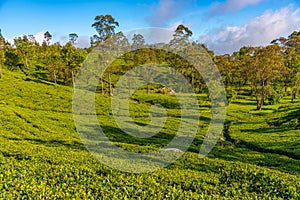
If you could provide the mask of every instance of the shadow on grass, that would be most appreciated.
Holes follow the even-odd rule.
[[[254,106],[255,108],[256,104],[256,103],[252,101],[235,101],[230,104],[234,104],[246,106]]]
[[[17,160],[32,160],[32,156],[28,155],[20,154],[22,153],[17,153],[7,152],[1,151],[0,153],[5,157],[12,157],[16,159]]]
[[[167,146],[172,140],[176,135],[176,130],[174,130],[174,134],[165,132],[163,128],[159,133],[158,133],[152,137],[148,138],[142,138],[136,137],[129,135],[120,129],[118,128],[106,125],[102,125],[101,128],[107,138],[112,142],[122,144],[136,145],[140,147],[151,147],[156,149],[157,148],[163,148]],[[201,145],[202,145],[203,141],[202,136],[198,136],[194,138],[192,143],[187,150],[188,152],[199,153]],[[99,140],[99,138],[93,133],[85,132],[81,133],[84,134],[88,140]],[[95,131],[99,131],[98,127],[92,125],[88,127],[91,128]],[[179,147],[175,147],[179,149],[181,148]]]
[[[103,132],[110,141],[115,142],[130,144],[145,146],[146,145],[155,145],[159,144],[163,146],[168,144],[174,137],[175,135],[167,133],[162,131],[160,132],[154,136],[149,138],[140,138],[129,135],[120,129],[118,128],[106,125],[101,125],[101,128]],[[87,127],[94,129],[94,131],[98,131],[99,127],[91,125]],[[90,134],[87,132],[83,132],[83,134],[88,136]],[[94,138],[89,138],[92,139]]]
[[[23,80],[28,81],[32,81],[38,83],[47,85],[52,86],[56,86],[56,84],[52,82],[47,81],[40,79],[31,77],[27,77]]]
[[[28,141],[35,144],[39,144],[50,147],[59,147],[61,146],[66,147],[72,149],[86,150],[83,144],[79,142],[75,141],[73,141],[70,143],[64,140],[46,140],[31,138],[5,138],[9,140],[20,141]]]
[[[253,133],[258,134],[256,133],[263,134],[268,134],[273,133],[284,132],[288,131],[293,130],[291,127],[287,126],[283,127],[269,127],[254,129],[244,129],[240,131],[243,133],[251,133],[249,134]]]
[[[226,122],[225,126],[224,127],[224,137],[225,137],[227,141],[232,142],[235,146],[236,147],[241,147],[246,148],[253,151],[264,153],[276,154],[286,156],[293,159],[300,160],[300,155],[295,153],[283,150],[277,149],[271,149],[265,148],[255,144],[241,140],[236,140],[231,137],[229,133],[230,123],[231,122]],[[253,131],[257,133],[257,130],[248,130],[248,132],[251,131]],[[278,132],[278,130],[273,130],[274,132]]]
[[[273,126],[278,127],[295,119],[299,120],[300,114],[300,109],[297,109],[290,111],[291,110],[281,109],[273,113],[276,115],[280,115],[268,120],[267,122],[269,126]],[[285,114],[280,114],[283,113]],[[288,112],[289,111],[291,112]]]
[[[213,158],[218,158],[223,160],[235,162],[239,162],[256,165],[258,166],[265,167],[271,169],[275,169],[279,171],[288,173],[293,174],[299,174],[300,172],[300,160],[294,159],[289,158],[291,157],[284,156],[277,154],[265,152],[257,152],[247,148],[247,147],[224,148],[218,147],[220,148],[215,148],[209,155],[208,157]]]

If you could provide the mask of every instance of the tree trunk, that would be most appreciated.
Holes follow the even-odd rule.
[[[292,103],[294,103],[296,98],[296,90],[293,90],[292,95]]]
[[[258,101],[257,106],[257,110],[261,110],[262,108],[262,103]]]
[[[287,85],[285,83],[284,90],[284,97],[288,96],[287,95]]]
[[[0,63],[0,80],[2,77],[2,65]]]
[[[102,77],[101,79],[101,90],[103,96],[104,94],[104,85]]]
[[[261,110],[262,109],[262,105],[261,102],[257,96],[256,100],[257,104],[257,110]]]
[[[149,86],[149,82],[147,85],[147,94],[149,94],[149,89],[150,91]]]
[[[25,65],[27,70],[29,71],[29,65],[27,57],[25,55]]]
[[[292,102],[293,104],[296,98],[297,92],[297,82],[294,86],[294,88],[292,92]]]
[[[109,88],[110,96],[113,96],[112,89],[111,80],[110,71],[108,74]]]
[[[194,75],[192,71],[192,86],[194,86]]]
[[[72,83],[74,90],[75,88],[75,80],[74,73],[74,69],[71,70],[72,78]]]
[[[262,87],[261,100],[259,104],[258,105],[257,109],[260,110],[261,110],[264,103],[265,97],[265,81],[262,82]]]

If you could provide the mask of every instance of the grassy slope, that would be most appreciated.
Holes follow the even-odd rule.
[[[292,105],[290,110],[285,107],[290,105],[285,103],[279,110],[277,106],[269,106],[268,110],[260,113],[253,111],[254,107],[249,100],[245,100],[240,103],[233,103],[228,109],[228,133],[230,141],[219,143],[206,159],[199,159],[197,152],[206,129],[209,117],[209,111],[206,106],[202,107],[202,119],[199,132],[195,141],[188,152],[173,164],[166,168],[152,173],[144,174],[132,174],[124,173],[111,169],[95,160],[85,149],[80,140],[74,126],[71,111],[71,100],[72,92],[70,88],[51,84],[26,81],[24,77],[16,73],[4,71],[4,77],[0,82],[0,144],[0,198],[24,197],[41,198],[60,198],[64,199],[72,197],[76,199],[105,197],[109,199],[131,198],[164,199],[189,199],[221,199],[225,198],[246,199],[251,197],[282,198],[300,198],[296,190],[300,190],[299,165],[299,159],[293,159],[291,155],[299,155],[299,141],[298,132],[292,129],[293,119],[284,123],[280,126],[268,126],[267,122],[271,123],[284,117],[288,119],[299,104]],[[127,137],[122,136],[122,132],[118,129],[109,114],[109,98],[97,95],[99,121],[104,126],[109,137],[125,149],[133,151],[158,148],[165,144],[173,137],[171,127],[178,122],[175,117],[170,119],[162,134],[147,140],[131,140]],[[146,116],[149,106],[146,99],[146,103],[132,102],[133,113],[136,117],[136,121],[142,123],[142,117]],[[175,116],[179,113],[175,108],[167,111]],[[273,149],[277,152],[263,151],[265,149]],[[271,145],[266,144],[272,139]]]

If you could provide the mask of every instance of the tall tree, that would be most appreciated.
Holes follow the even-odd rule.
[[[16,48],[16,53],[19,54],[21,61],[20,65],[21,69],[27,76],[31,74],[34,69],[35,65],[34,64],[36,56],[35,52],[36,50],[36,48],[35,48],[38,44],[35,40],[33,36],[29,35],[29,36],[24,35],[23,37],[18,37],[14,39],[14,44]]]
[[[99,35],[94,35],[91,39],[93,44],[96,45],[111,37],[111,36],[115,34],[115,28],[119,26],[119,24],[111,15],[107,14],[108,15],[99,15],[95,17],[95,21],[92,25],[93,28],[95,28],[98,34]]]
[[[129,63],[131,61],[133,65],[133,70],[135,74],[135,77],[137,77],[139,73],[139,70],[138,65],[140,64],[139,61],[140,60],[139,57],[140,56],[139,52],[144,48],[145,48],[145,40],[143,35],[141,34],[134,34],[132,40],[131,51],[133,51],[125,56],[127,62],[125,63]],[[134,78],[127,76],[129,92],[130,93],[132,85],[135,89],[136,86],[137,80],[137,78]],[[131,83],[133,78],[134,81]]]
[[[52,39],[52,34],[51,36],[50,31],[49,33],[48,31],[44,33],[44,42],[48,45],[49,45]]]
[[[292,101],[293,103],[295,99],[297,94],[300,83],[300,31],[298,32],[296,31],[292,33],[292,34],[287,37],[289,38],[280,37],[280,38],[273,41],[272,42],[272,43],[277,44],[281,46],[283,52],[285,52],[285,64],[288,69],[289,69],[289,73],[286,73],[284,80],[285,85],[285,89],[286,91],[288,86],[292,88]]]
[[[285,64],[289,70],[290,73],[287,73],[286,76],[285,76],[288,84],[292,89],[292,101],[293,103],[296,98],[296,96],[298,92],[300,84],[300,51],[297,51],[296,48],[289,48],[287,51]]]
[[[62,78],[63,76],[63,66],[64,64],[62,58],[62,47],[58,44],[54,44],[50,46],[47,49],[45,62],[46,66],[48,81],[52,81],[55,83],[57,83],[59,78]]]
[[[251,68],[248,66],[251,66],[253,57],[254,56],[255,48],[253,47],[243,47],[238,51],[240,52],[236,52],[233,54],[234,58],[238,61],[239,81],[239,89],[241,89],[241,87],[246,85],[249,81],[249,80],[252,75]]]
[[[69,35],[69,40],[74,47],[78,38],[78,35],[76,33],[72,33],[70,34]]]
[[[233,80],[235,76],[234,60],[232,58],[229,54],[227,54],[220,56],[216,56],[214,59],[215,64],[218,66],[219,71],[220,71],[223,78],[223,80],[226,86],[233,85],[234,85],[234,80]]]
[[[173,46],[182,46],[187,43],[188,43],[188,40],[192,35],[193,34],[191,30],[187,27],[182,24],[180,24],[176,29],[173,35],[173,39],[170,41],[170,45]]]
[[[134,34],[132,40],[133,42],[131,46],[131,49],[134,50],[140,49],[144,47],[145,45],[145,40],[143,35],[139,34]]]
[[[269,89],[276,80],[282,76],[282,72],[286,71],[283,61],[282,53],[280,47],[277,45],[271,45],[264,47],[257,47],[255,50],[252,61],[250,67],[251,72],[252,76],[250,80],[253,88],[257,103],[257,110],[261,110],[264,104],[266,96],[268,96]]]
[[[62,58],[66,66],[65,77],[65,84],[66,82],[67,84],[69,76],[71,79],[71,81],[74,88],[75,86],[75,76],[78,70],[85,59],[87,55],[87,52],[84,50],[78,49],[73,46],[69,41],[62,49]],[[71,76],[68,74],[71,73]]]
[[[108,55],[105,56],[104,54],[109,54],[109,56],[113,56],[111,54],[112,47],[114,46],[112,38],[115,34],[115,28],[119,26],[119,24],[111,15],[107,14],[108,15],[99,15],[95,17],[95,21],[92,25],[93,29],[94,27],[98,34],[99,35],[94,35],[91,39],[91,41],[92,45],[97,46],[101,45],[101,49],[103,50],[108,48],[110,52],[101,51],[103,55],[98,55],[103,60],[102,64],[106,65],[101,67],[103,68],[101,69],[106,69],[108,64],[108,60],[104,58]],[[111,82],[110,71],[108,74],[110,93],[112,96],[112,87]],[[104,79],[103,74],[102,72],[102,77],[100,77],[102,88],[102,94],[104,94]]]
[[[124,32],[119,32],[115,34],[110,38],[112,46],[110,54],[113,54],[114,57],[118,59],[121,55],[122,57],[124,53],[129,52],[130,48],[130,46],[129,42],[127,38],[123,33]],[[111,80],[111,74],[114,73],[118,73],[119,69],[120,70],[118,66],[116,66],[113,71],[111,67],[107,68],[108,75],[109,89],[110,92],[109,92],[112,97],[113,94],[113,88]],[[119,60],[121,60],[120,58]]]
[[[182,38],[182,37],[187,39],[192,36],[193,33],[192,32],[190,29],[182,24],[179,24],[181,25],[177,25],[179,26],[177,27],[173,36],[176,38],[177,37]]]

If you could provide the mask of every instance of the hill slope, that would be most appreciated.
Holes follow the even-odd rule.
[[[236,102],[229,106],[227,120],[230,125],[227,129],[225,135],[228,141],[218,144],[208,157],[200,159],[197,152],[201,143],[197,140],[185,154],[174,163],[166,168],[147,174],[132,174],[120,172],[104,165],[94,159],[81,142],[74,126],[72,112],[72,90],[68,87],[54,85],[50,83],[28,80],[23,76],[13,72],[4,71],[4,77],[0,81],[0,144],[0,198],[8,199],[15,198],[52,199],[56,198],[65,199],[73,198],[78,199],[127,199],[131,198],[152,199],[245,199],[253,198],[281,199],[300,199],[299,159],[290,155],[299,156],[299,133],[292,130],[293,124],[284,125],[288,123],[296,123],[292,119],[276,126],[267,126],[282,117],[289,118],[289,112],[298,109],[299,103],[291,106],[288,110],[289,104],[284,104],[278,110],[278,106],[270,106],[268,111],[259,113],[252,110],[253,105],[248,100],[244,100],[246,105]],[[109,108],[109,98],[98,95],[97,100],[98,104],[97,113],[102,117],[98,120],[104,125],[108,124],[115,129],[107,129],[107,134],[122,147],[131,151],[140,151],[158,148],[172,138],[172,131],[168,130],[171,136],[160,135],[150,141],[146,140],[128,141],[126,137],[118,137],[122,133],[111,119]],[[133,112],[136,116],[136,121],[141,122],[149,106],[147,102],[143,103],[133,100]],[[202,120],[200,124],[204,128],[198,132],[197,139],[202,140],[207,122]],[[203,113],[205,119],[209,117],[209,110],[205,109]],[[176,109],[170,108],[170,112],[178,113]],[[270,136],[274,142],[269,145]],[[282,137],[281,133],[286,133],[286,137]],[[252,120],[253,126],[248,125]],[[276,138],[283,138],[279,142]]]

